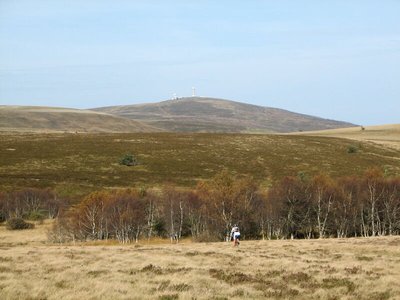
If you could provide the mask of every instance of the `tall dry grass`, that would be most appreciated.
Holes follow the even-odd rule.
[[[46,238],[46,230],[49,225],[45,223],[32,230],[10,232],[0,225],[0,299],[266,299],[400,299],[400,237],[390,237],[314,240],[242,241],[240,247],[235,248],[229,243],[191,243],[187,241],[177,244],[171,244],[166,241],[123,246],[114,243],[91,245],[68,245],[48,244]]]

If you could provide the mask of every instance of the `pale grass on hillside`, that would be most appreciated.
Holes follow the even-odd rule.
[[[242,241],[240,247],[234,249],[230,243],[195,243],[185,242],[178,244],[161,243],[149,244],[143,242],[136,245],[68,245],[48,244],[46,238],[46,229],[50,225],[45,223],[32,230],[10,232],[0,225],[0,299],[266,299],[400,299],[400,237],[389,237],[313,240],[275,241]]]
[[[321,136],[345,138],[362,141],[367,141],[376,143],[385,146],[399,150],[400,148],[400,124],[387,124],[389,125],[366,126],[362,128],[360,127],[356,127],[333,129],[329,130],[313,131],[298,133],[294,134],[298,135]]]

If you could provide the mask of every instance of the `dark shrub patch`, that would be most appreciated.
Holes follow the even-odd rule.
[[[152,265],[154,264],[150,264],[146,266],[141,269],[141,272],[147,272],[157,274],[162,274],[163,272],[162,273],[162,268],[158,266]]]
[[[386,300],[391,298],[391,294],[390,291],[387,291],[383,292],[376,292],[368,296],[371,297],[368,299],[373,300]]]
[[[183,283],[175,285],[174,285],[170,287],[170,289],[175,291],[182,292],[187,291],[193,288],[191,287],[193,286]]]
[[[134,155],[129,154],[125,155],[120,161],[121,166],[122,165],[129,166],[134,166],[138,165],[138,161],[137,161],[136,157],[132,156]]]
[[[12,218],[7,221],[6,228],[10,230],[17,230],[30,229],[34,228],[34,224],[26,222],[21,218]]]
[[[226,272],[226,274],[223,270],[217,269],[210,269],[209,272],[212,278],[215,278],[226,282],[231,284],[244,283],[257,283],[262,281],[261,279],[257,278],[255,278],[246,274],[240,272],[230,273]]]
[[[349,145],[347,148],[347,153],[357,153],[358,151],[358,147],[353,145]]]
[[[362,256],[356,256],[356,259],[360,261],[372,261],[373,259],[373,257],[368,256],[364,256],[360,255]]]
[[[347,274],[358,274],[362,272],[362,268],[359,266],[352,266],[354,267],[349,267],[344,269]]]
[[[4,212],[2,211],[0,211],[0,223],[7,221],[6,220],[6,216]]]
[[[302,272],[296,272],[298,273],[293,273],[283,276],[283,280],[287,282],[295,282],[293,283],[308,282],[311,278],[311,276],[306,273]]]
[[[348,279],[346,278],[339,278],[329,277],[331,278],[327,278],[323,279],[322,283],[322,287],[328,289],[340,287],[346,287],[348,292],[354,292],[354,291],[356,287],[354,283]]]
[[[163,295],[158,298],[158,299],[163,300],[170,300],[179,299],[179,295],[177,294],[165,294],[167,295]]]

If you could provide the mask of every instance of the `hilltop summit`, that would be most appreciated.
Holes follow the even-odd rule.
[[[139,121],[168,131],[181,132],[221,132],[274,133],[272,132],[280,133],[353,127],[354,124],[311,116],[297,113],[277,108],[265,107],[233,101],[222,99],[203,97],[184,97],[165,101],[157,103],[130,105],[104,107],[92,109],[94,110],[107,113]]]

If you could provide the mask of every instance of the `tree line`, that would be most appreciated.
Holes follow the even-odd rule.
[[[0,210],[5,219],[15,215],[22,216],[40,210],[56,220],[50,239],[58,242],[115,239],[124,244],[154,237],[166,237],[179,240],[183,237],[191,237],[197,241],[216,241],[226,239],[232,226],[236,223],[240,228],[242,237],[246,239],[268,239],[346,237],[389,235],[400,235],[400,177],[387,177],[379,169],[370,169],[360,176],[333,178],[325,174],[320,174],[309,178],[303,174],[291,177],[286,177],[267,188],[262,188],[251,178],[236,178],[226,171],[222,171],[210,180],[201,182],[194,188],[190,190],[167,186],[160,190],[152,189],[136,189],[104,190],[91,193],[74,205],[62,205],[53,191],[27,190],[0,196]],[[43,195],[43,200],[39,200],[38,195]]]
[[[11,192],[0,192],[0,223],[13,218],[18,218],[32,220],[52,219],[57,217],[60,211],[68,207],[68,201],[59,197],[54,191],[48,188],[44,189],[34,188],[26,188]]]

